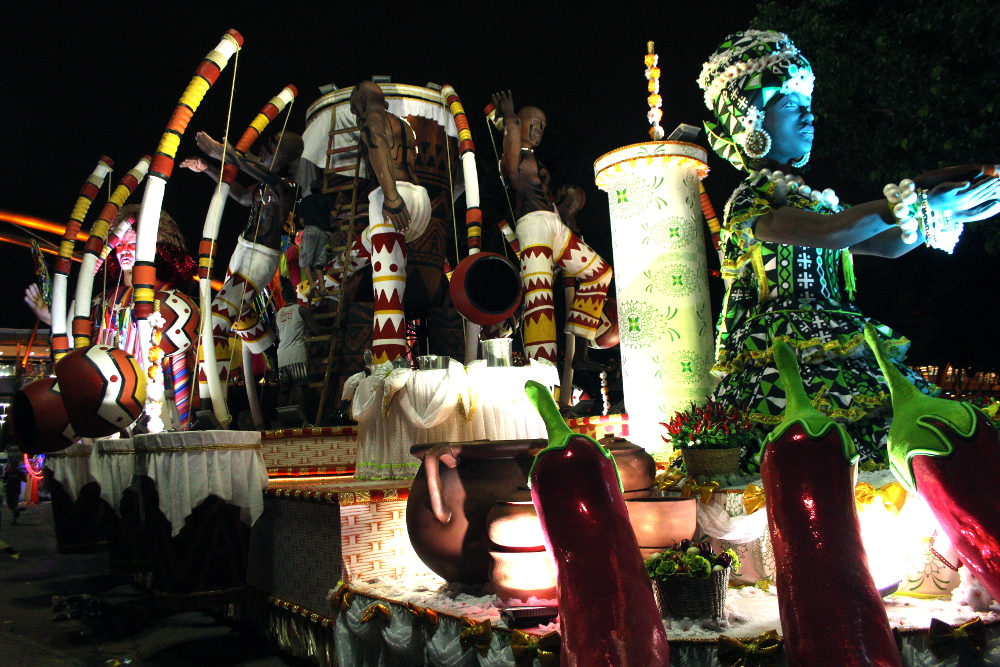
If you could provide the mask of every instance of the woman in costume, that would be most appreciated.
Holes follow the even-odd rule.
[[[95,285],[100,286],[101,292],[94,298],[92,313],[93,330],[90,338],[95,344],[117,347],[138,358],[140,352],[133,297],[132,272],[135,263],[136,223],[140,205],[128,205],[121,208],[113,223],[108,245],[114,254],[104,267],[104,274],[95,278]],[[176,222],[165,211],[161,211],[157,237],[156,276],[155,291],[178,289],[186,292],[197,267],[196,262],[187,251],[185,240]],[[195,367],[194,351],[189,351],[166,359],[164,370],[169,384],[173,389],[179,415],[184,426],[190,422],[190,399],[192,375]],[[41,321],[51,324],[50,310],[36,284],[32,284],[26,291],[25,301]]]
[[[987,218],[1000,212],[1000,182],[975,165],[933,171],[885,188],[885,198],[848,208],[840,203],[833,191],[808,186],[797,173],[808,163],[814,137],[811,104],[814,76],[810,65],[785,34],[768,31],[747,31],[729,36],[704,66],[698,82],[717,121],[705,124],[714,151],[748,174],[726,204],[722,234],[723,254],[722,271],[727,287],[718,333],[715,374],[721,378],[713,398],[747,411],[750,417],[769,429],[778,422],[786,401],[772,357],[772,343],[782,339],[796,350],[803,380],[815,407],[846,425],[864,460],[883,461],[890,418],[886,381],[864,341],[863,326],[868,321],[853,303],[854,283],[851,254],[899,257],[922,242],[951,251],[963,223]],[[886,326],[873,321],[891,351],[894,364],[926,394],[938,391],[902,363],[909,341]],[[742,452],[741,467],[748,472],[756,472],[755,450]]]

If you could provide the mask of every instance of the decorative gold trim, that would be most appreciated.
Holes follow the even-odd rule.
[[[261,445],[208,445],[196,447],[150,447],[138,445],[132,449],[98,450],[98,455],[115,455],[147,453],[185,453],[210,451],[245,450],[257,450],[261,449]]]
[[[209,445],[194,447],[150,447],[137,445],[135,449],[136,453],[182,453],[212,451],[241,450],[258,450],[262,447],[259,445]]]

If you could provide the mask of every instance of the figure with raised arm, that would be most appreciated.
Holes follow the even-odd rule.
[[[853,302],[854,284],[852,254],[865,254],[893,258],[912,250],[921,241],[950,251],[965,222],[984,219],[1000,212],[1000,182],[978,165],[937,170],[885,187],[883,198],[847,208],[831,190],[807,185],[798,173],[809,161],[814,140],[813,69],[785,34],[767,31],[748,31],[730,36],[704,66],[698,82],[717,121],[705,124],[714,151],[747,174],[726,205],[721,237],[723,253],[722,273],[728,285],[718,329],[717,357],[713,372],[721,378],[713,398],[735,406],[766,427],[775,427],[787,402],[773,359],[774,341],[788,342],[797,357],[806,391],[817,410],[846,425],[863,460],[884,461],[891,414],[884,376],[864,343],[863,328],[868,321]],[[902,363],[909,341],[885,325],[873,322],[895,366],[925,394],[938,391]],[[741,466],[747,472],[757,471],[756,450],[742,453]]]
[[[553,298],[553,266],[561,266],[567,276],[578,283],[572,304],[568,304],[565,332],[584,339],[579,347],[586,348],[594,338],[612,275],[612,268],[564,223],[554,205],[549,173],[534,153],[542,138],[546,125],[546,115],[537,107],[527,106],[515,113],[510,91],[494,94],[493,103],[503,117],[503,151],[500,168],[508,186],[515,191],[516,235],[521,247],[521,278],[524,289],[524,337],[525,351],[528,357],[557,363],[556,325]],[[567,403],[570,397],[562,396],[562,403]]]
[[[251,209],[251,214],[229,263],[225,283],[212,302],[213,332],[220,362],[229,361],[228,340],[231,330],[235,332],[251,352],[269,354],[275,340],[274,334],[252,309],[251,304],[258,294],[274,278],[279,262],[281,237],[287,220],[295,205],[297,188],[290,175],[290,166],[302,154],[303,142],[298,134],[286,131],[269,139],[256,156],[239,152],[226,145],[226,161],[236,164],[240,170],[258,182],[257,187],[247,188],[233,182],[229,197]],[[207,174],[217,183],[220,176],[219,168],[200,158],[187,158],[179,166]],[[196,138],[199,148],[211,158],[222,159],[223,146],[204,132],[199,132]]]
[[[360,145],[369,175],[379,184],[369,195],[369,225],[355,241],[347,258],[349,274],[368,264],[372,265],[375,297],[374,330],[371,350],[375,364],[406,357],[407,351],[404,305],[407,243],[416,240],[427,231],[431,219],[432,207],[427,190],[421,186],[415,170],[416,134],[405,119],[389,112],[384,93],[378,85],[370,81],[362,81],[353,90],[350,102],[351,111],[357,119],[360,133]],[[344,257],[340,256],[328,276],[336,285],[341,281]]]

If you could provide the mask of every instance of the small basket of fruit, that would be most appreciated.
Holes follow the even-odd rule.
[[[683,540],[678,544],[659,553],[652,554],[643,562],[656,590],[664,616],[698,618],[724,618],[724,608],[730,573],[740,567],[739,559],[732,549],[716,554],[709,542],[693,542],[689,540]]]

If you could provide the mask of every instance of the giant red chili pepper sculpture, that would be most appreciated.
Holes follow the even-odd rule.
[[[1000,599],[1000,500],[994,491],[1000,476],[1000,443],[996,429],[984,413],[967,403],[929,397],[922,393],[902,376],[888,360],[888,356],[874,329],[868,326],[864,333],[887,379],[891,393],[894,416],[890,429],[888,450],[891,470],[901,483],[924,498],[964,563],[995,599]]]
[[[537,455],[530,474],[532,498],[556,567],[562,643],[561,663],[568,667],[665,667],[670,663],[667,638],[629,519],[612,454],[590,437],[571,432],[563,420],[548,390],[537,382],[527,382],[525,390],[543,418],[548,432],[548,447]]]
[[[761,473],[766,494],[769,529],[775,556],[777,595],[789,667],[882,667],[903,665],[884,608],[870,572],[861,538],[854,497],[854,463],[859,459],[853,442],[844,428],[813,408],[802,385],[793,351],[779,340],[774,345],[774,359],[784,385],[787,402],[782,422],[771,432],[765,444]]]

